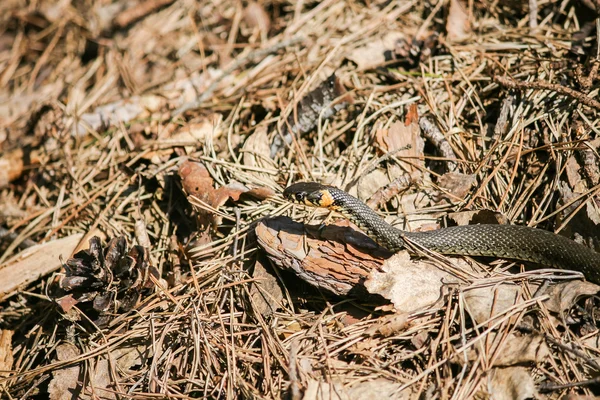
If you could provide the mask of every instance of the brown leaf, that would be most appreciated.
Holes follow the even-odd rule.
[[[353,386],[349,386],[338,380],[329,381],[319,381],[311,379],[308,381],[306,390],[304,394],[303,400],[348,400],[371,399],[387,399],[406,400],[415,398],[416,393],[413,392],[414,385],[402,391],[399,391],[402,386],[401,382],[396,382],[382,378],[365,380],[358,384]]]
[[[276,312],[278,308],[283,308],[281,304],[284,297],[280,284],[276,276],[269,272],[265,266],[257,259],[252,276],[255,281],[250,290],[250,294],[254,307],[254,311],[260,313],[261,315],[268,316]]]
[[[182,181],[182,185],[185,191],[190,197],[191,204],[196,206],[199,216],[199,223],[202,227],[210,225],[214,228],[220,225],[222,218],[212,210],[217,210],[229,200],[238,201],[241,195],[246,193],[250,196],[257,198],[267,198],[275,194],[273,191],[266,187],[259,187],[252,190],[237,182],[233,182],[216,190],[213,186],[213,180],[205,166],[199,163],[189,161],[185,161],[180,167],[178,172]]]
[[[473,362],[479,359],[493,360],[493,366],[498,367],[508,367],[526,364],[546,362],[550,354],[550,350],[543,335],[510,333],[505,337],[503,332],[492,331],[487,334],[486,341],[486,346],[473,346],[467,350],[467,361]],[[454,354],[453,362],[463,365],[465,361],[464,352]]]
[[[202,164],[190,161],[185,161],[179,168],[178,173],[182,181],[183,188],[188,195],[192,195],[197,197],[203,201],[210,204],[213,190],[214,192],[213,184],[213,180],[208,171]]]
[[[494,224],[508,224],[511,222],[504,215],[498,212],[487,210],[475,210],[471,211],[462,211],[448,214],[448,219],[454,221],[458,225]]]
[[[419,125],[417,108],[417,104],[411,104],[404,123],[400,122],[396,122],[390,126],[389,130],[381,129],[376,132],[375,140],[378,145],[383,151],[383,153],[393,153],[399,151],[399,159],[405,158],[407,161],[401,163],[404,169],[413,175],[414,172],[419,175],[412,177],[416,179],[421,175],[421,171],[424,167],[424,142]]]
[[[469,20],[469,15],[467,11],[466,5],[459,0],[451,0],[448,12],[446,27],[449,42],[459,42],[467,39],[471,32],[471,26]]]
[[[61,308],[65,313],[69,313],[74,306],[79,303],[71,294],[69,294],[57,300],[57,302]]]
[[[165,130],[158,138],[157,143],[163,146],[187,146],[188,149],[193,150],[199,143],[203,143],[209,138],[214,139],[222,135],[223,131],[221,123],[223,118],[222,114],[212,114],[200,120],[189,123],[173,131]],[[168,149],[169,152],[173,150]]]
[[[367,335],[373,335],[378,334],[384,337],[388,337],[394,335],[407,329],[409,325],[408,322],[408,318],[409,314],[403,313],[384,317],[379,320],[377,324],[369,328],[366,332]]]
[[[0,159],[0,188],[6,187],[9,183],[15,180],[20,177],[23,171],[24,165],[23,159],[24,155],[23,150],[19,148],[13,151],[5,153]]]
[[[576,281],[561,282],[551,286],[544,292],[549,296],[549,300],[545,302],[545,304],[549,311],[562,315],[571,308],[580,297],[585,296],[596,296],[600,291],[600,286],[589,282],[576,280]]]
[[[258,28],[262,33],[266,35],[270,30],[271,22],[269,16],[261,5],[253,1],[250,1],[244,10],[243,16],[246,23],[251,28]]]
[[[464,174],[456,172],[448,172],[441,176],[438,181],[438,185],[442,188],[447,190],[448,194],[444,193],[451,201],[464,200],[477,180],[475,175],[471,174]]]
[[[386,52],[395,52],[398,45],[406,42],[406,35],[402,32],[395,31],[391,32],[387,32],[385,36],[368,41],[366,45],[354,49],[347,57],[351,61],[357,64],[359,69],[366,69],[375,67],[385,63],[386,61]]]
[[[53,377],[48,386],[48,391],[50,400],[69,400],[80,396],[82,389],[78,382],[79,380],[80,369],[79,365],[73,365],[52,372]],[[80,351],[74,344],[67,342],[57,345],[56,352],[56,357],[58,361],[65,361],[74,359],[80,355]]]
[[[521,290],[520,286],[509,283],[487,287],[479,287],[465,290],[464,297],[466,305],[466,309],[473,320],[477,323],[482,323],[492,317],[503,313],[518,303],[522,301],[520,294]]]
[[[580,167],[574,155],[568,157],[566,164],[565,170],[568,182],[572,190],[576,192],[580,192],[586,188],[579,186],[584,183],[581,175],[579,171]]]

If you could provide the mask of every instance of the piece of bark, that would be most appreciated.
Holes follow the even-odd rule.
[[[323,227],[299,224],[286,217],[278,217],[261,221],[256,228],[256,232],[259,245],[266,251],[269,258],[279,268],[292,270],[299,277],[313,286],[328,290],[337,295],[346,295],[353,289],[359,285],[363,289],[362,282],[369,277],[371,271],[378,269],[383,262],[384,258],[389,257],[391,253],[375,244],[371,239],[349,227],[332,225]]]
[[[33,282],[38,279],[51,273],[60,268],[62,264],[59,257],[67,258],[71,256],[76,249],[84,234],[75,234],[70,236],[31,247],[23,251],[2,265],[0,267],[0,299],[4,299],[14,294],[20,288]]]

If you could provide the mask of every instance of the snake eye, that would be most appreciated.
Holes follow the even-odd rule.
[[[297,193],[296,192],[295,197],[296,202],[303,203],[306,194],[304,193]]]

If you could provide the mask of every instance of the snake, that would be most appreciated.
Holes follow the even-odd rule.
[[[357,198],[338,188],[314,182],[299,182],[284,188],[283,197],[290,202],[315,207],[325,208],[337,212],[352,222],[373,240],[394,253],[407,248],[407,241],[432,251],[447,255],[479,256],[528,262],[551,268],[579,271],[591,282],[600,284],[600,254],[566,237],[541,229],[518,225],[482,224],[455,226],[428,231],[404,231],[389,224],[373,210]]]

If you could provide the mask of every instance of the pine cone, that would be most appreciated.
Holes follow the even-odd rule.
[[[122,313],[131,310],[143,295],[151,293],[155,283],[149,278],[151,273],[158,281],[159,277],[158,271],[150,263],[148,250],[141,246],[134,246],[127,253],[127,244],[124,237],[113,238],[104,249],[99,237],[91,237],[90,242],[90,248],[79,252],[64,263],[65,275],[60,281],[59,286],[67,295],[57,301],[66,313],[75,304],[82,303],[80,307],[84,313],[96,321],[107,314]]]

